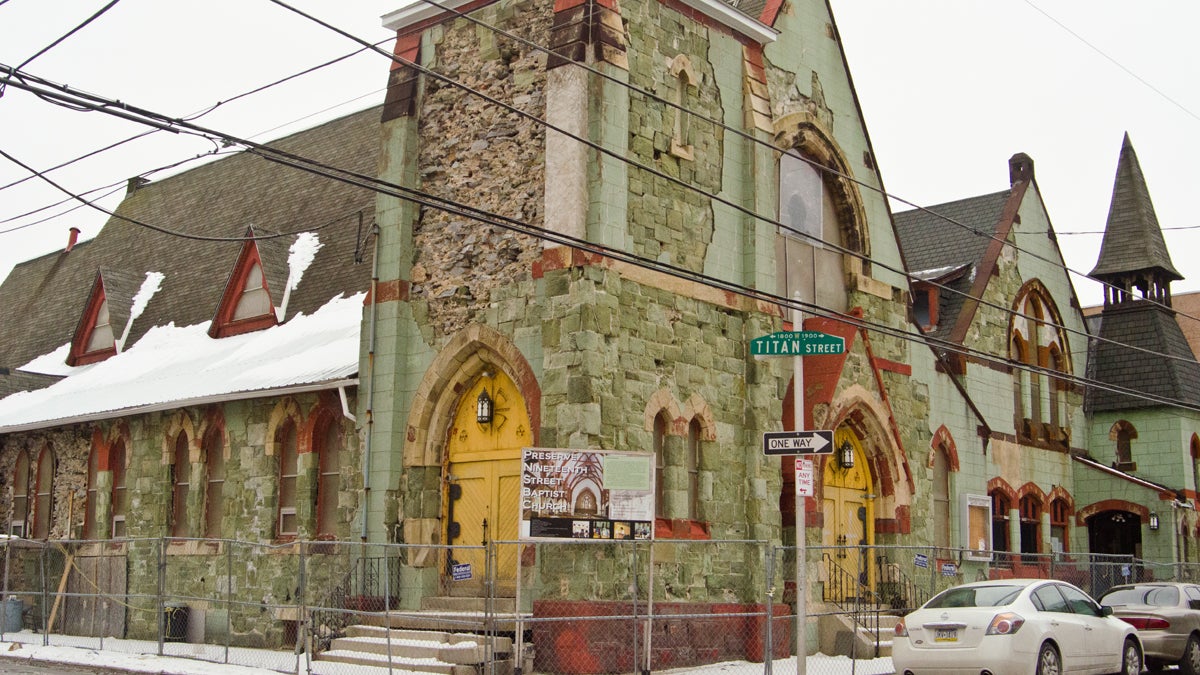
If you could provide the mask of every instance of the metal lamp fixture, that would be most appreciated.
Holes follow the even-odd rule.
[[[838,458],[840,466],[845,469],[853,468],[854,464],[854,447],[847,441],[843,441],[839,448],[839,456]]]
[[[1149,515],[1149,530],[1155,531],[1159,529],[1159,517],[1157,513],[1151,512]]]
[[[480,393],[477,399],[477,422],[481,424],[489,424],[492,422],[494,409],[493,402],[485,387]]]

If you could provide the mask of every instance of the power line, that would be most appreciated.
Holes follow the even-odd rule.
[[[101,16],[118,3],[121,0],[111,0],[109,3],[93,14],[87,19],[50,44],[37,52],[16,67],[16,71],[24,68],[37,58],[49,51]]]
[[[442,211],[630,264],[772,304],[782,308],[799,309],[815,316],[833,319],[867,330],[932,347],[935,354],[954,353],[1010,368],[1036,373],[1060,380],[1126,395],[1159,404],[1200,411],[1200,407],[1186,402],[1095,381],[1085,377],[1028,364],[880,323],[839,312],[810,303],[801,302],[739,284],[566,235],[422,191],[387,182],[377,178],[338,168],[285,151],[174,119],[177,132],[199,135],[247,147],[249,152],[273,161]],[[172,120],[161,115],[122,104],[122,117],[134,118],[137,113],[151,117],[143,123],[159,126]],[[70,101],[74,106],[91,105],[96,110],[112,113],[111,108],[94,102]],[[176,234],[145,223],[125,218],[129,222],[166,234]],[[59,92],[49,91],[47,96],[63,96]]]

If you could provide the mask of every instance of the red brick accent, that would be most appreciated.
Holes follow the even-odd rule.
[[[631,618],[601,619],[608,616],[631,617],[635,614],[633,603],[606,601],[570,601],[538,600],[533,603],[534,619],[580,618],[580,621],[538,621],[533,630],[537,671],[572,675],[631,672],[634,665],[634,631],[639,629]],[[764,637],[765,605],[750,603],[702,603],[656,602],[652,638],[654,648],[648,670],[696,666],[739,659],[762,662],[766,651]],[[772,656],[780,660],[789,656],[791,636],[787,605],[780,603],[773,607]],[[689,618],[672,619],[669,615],[684,615]]]
[[[1124,500],[1116,499],[1107,499],[1088,505],[1076,513],[1076,524],[1081,526],[1086,524],[1087,519],[1101,512],[1113,510],[1120,510],[1135,513],[1145,522],[1149,517],[1149,509],[1141,505]]]
[[[654,537],[660,539],[689,540],[711,540],[708,522],[685,519],[678,519],[656,518],[654,525]]]
[[[912,376],[912,369],[911,365],[906,364],[878,357],[871,357],[871,363],[873,368],[880,371],[886,371],[895,373],[906,376]]]
[[[768,26],[774,26],[774,23],[784,3],[784,0],[767,0],[760,18],[760,22]]]
[[[408,301],[411,284],[407,281],[401,280],[394,280],[376,284],[376,297],[373,298],[369,292],[366,301],[368,304],[373,301],[378,304],[400,301]]]
[[[940,446],[946,452],[949,470],[955,472],[960,470],[959,458],[956,445],[952,435],[946,426],[943,423],[935,432],[931,441],[931,447],[936,449]]]
[[[988,481],[987,490],[989,494],[994,491],[998,491],[1007,496],[1009,501],[1010,508],[1015,508],[1018,504],[1017,492],[1002,478],[998,477],[994,477]]]

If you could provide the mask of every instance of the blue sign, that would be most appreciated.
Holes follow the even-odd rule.
[[[928,568],[929,564],[928,556],[925,554],[916,554],[914,558],[914,563],[915,567],[926,569]]]
[[[452,567],[452,579],[455,581],[464,581],[472,578],[472,568],[471,563],[455,563]]]
[[[944,562],[941,566],[941,572],[942,576],[957,576],[957,565],[952,562]]]

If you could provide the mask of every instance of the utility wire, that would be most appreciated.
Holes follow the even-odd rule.
[[[563,129],[540,118],[412,61],[389,52],[374,48],[379,53],[393,61],[452,86],[585,145],[598,152],[733,209],[755,219],[794,233],[808,240],[821,243],[826,247],[885,269],[911,280],[912,276],[907,270],[894,267],[878,261],[863,253],[829,242],[823,242],[817,237],[789,226],[776,219],[764,216],[731,200],[708,192],[683,180],[629,158]],[[935,284],[949,293],[961,295],[1011,315],[1037,321],[1081,337],[1086,341],[1100,338],[1062,324],[1056,324],[1022,314],[1011,308],[1000,306],[949,286]],[[282,0],[269,0],[280,6],[364,46],[370,45],[366,41],[288,4]],[[974,233],[1009,246],[1015,245],[999,238],[993,233],[984,232],[898,197],[892,198],[944,220],[949,221]],[[887,192],[801,156],[795,155],[818,169],[838,176],[888,196]],[[1033,252],[1025,252],[1060,269],[1079,274],[1066,267],[1063,263]],[[1188,358],[1145,350],[1153,355],[1168,359],[1194,361]],[[728,129],[724,124],[696,113],[696,116]],[[737,133],[757,143],[762,142],[738,129]],[[1131,345],[1123,345],[1131,349],[1142,349]],[[449,9],[459,17],[464,14]],[[1146,299],[1156,305],[1165,306],[1160,303]],[[432,0],[422,0],[437,5]],[[778,152],[778,148],[768,146]]]
[[[837,320],[857,327],[911,342],[918,342],[934,348],[935,353],[954,353],[1019,370],[1023,370],[1156,403],[1200,412],[1200,407],[1183,401],[1095,381],[1085,377],[1020,362],[881,323],[856,317],[813,304],[794,300],[739,284],[580,239],[414,189],[390,183],[374,177],[338,168],[266,145],[243,139],[113,101],[107,106],[92,101],[70,100],[68,104],[76,106],[91,105],[95,110],[115,114],[114,106],[120,106],[121,117],[134,120],[139,113],[149,116],[143,123],[153,126],[176,125],[176,133],[188,133],[247,147],[248,151],[273,161],[442,211],[634,265],[737,294],[743,297],[773,304],[782,308],[799,309],[815,316]],[[167,234],[175,233],[131,219],[125,219],[134,224]],[[53,90],[44,92],[49,97],[61,97],[66,95]],[[14,80],[22,87],[31,86],[22,80]]]

